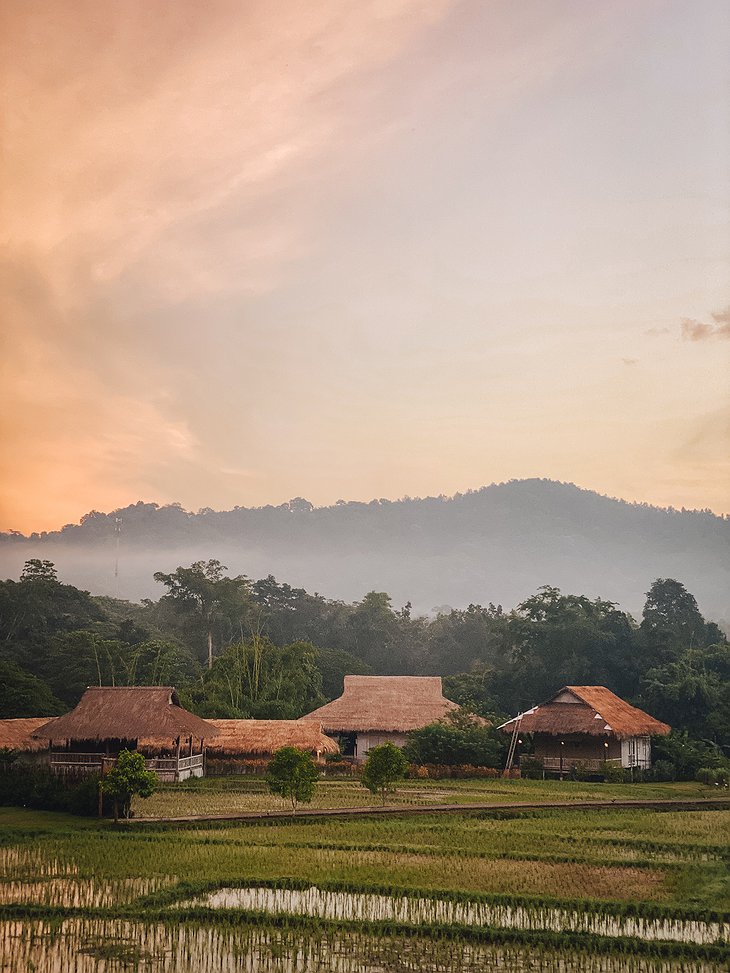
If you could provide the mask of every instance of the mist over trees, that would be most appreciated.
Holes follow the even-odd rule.
[[[229,574],[226,566],[213,559],[157,575],[161,597],[138,604],[91,594],[61,582],[51,561],[30,560],[18,580],[0,581],[0,717],[51,716],[73,707],[88,685],[177,685],[184,704],[206,718],[297,718],[341,693],[346,673],[443,675],[446,696],[494,724],[547,698],[564,684],[603,685],[688,735],[703,767],[730,750],[730,645],[717,625],[703,617],[691,592],[677,579],[657,578],[647,591],[640,623],[614,603],[544,585],[510,611],[492,604],[442,610],[434,619],[414,614],[409,606],[395,607],[387,592],[371,591],[355,603],[329,599],[269,577],[255,581]],[[679,742],[675,759],[687,761],[687,743]],[[452,732],[443,745],[455,746]]]
[[[451,497],[344,502],[318,509],[301,497],[277,506],[216,511],[206,508],[192,514],[176,504],[164,506],[141,502],[106,514],[94,511],[56,532],[25,536],[11,532],[0,535],[0,576],[17,576],[28,558],[54,561],[65,580],[82,588],[134,600],[160,597],[153,573],[172,575],[179,566],[215,558],[228,566],[231,578],[285,577],[294,587],[351,603],[362,600],[368,591],[387,592],[396,606],[411,604],[413,615],[432,614],[436,607],[466,610],[469,604],[514,606],[530,597],[542,584],[615,602],[639,618],[649,578],[681,578],[696,598],[703,615],[718,621],[730,621],[730,520],[705,511],[663,509],[611,499],[566,483],[534,479],[497,484]]]

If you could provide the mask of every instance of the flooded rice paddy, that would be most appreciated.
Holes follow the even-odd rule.
[[[34,921],[0,921],[0,972],[5,973],[122,973],[126,971],[148,971],[152,973],[443,973],[448,970],[463,973],[653,973],[721,973],[725,964],[705,960],[644,958],[624,955],[597,955],[530,946],[479,944],[414,937],[374,936],[363,933],[331,934],[319,932],[306,933],[242,925],[228,927],[134,922],[115,920],[68,919],[60,922]]]
[[[312,887],[305,890],[253,887],[249,888],[224,888],[189,901],[183,905],[201,905],[215,909],[237,909],[274,915],[304,916],[337,921],[387,922],[417,926],[450,925],[512,929],[527,931],[574,932],[611,937],[635,937],[644,940],[678,942],[709,946],[730,936],[730,924],[679,919],[655,919],[552,907],[530,907],[498,904],[481,901],[458,901],[442,899],[331,891]]]

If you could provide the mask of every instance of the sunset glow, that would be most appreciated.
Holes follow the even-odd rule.
[[[546,476],[633,500],[730,512],[730,60],[730,7],[725,2],[528,0],[518,3],[387,0],[359,3],[26,0],[0,7],[3,149],[0,157],[2,376],[1,529],[44,530],[141,499],[196,508],[278,503],[300,495],[319,505],[346,499],[444,494],[510,478]]]

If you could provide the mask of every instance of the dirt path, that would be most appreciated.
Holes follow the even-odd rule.
[[[702,799],[611,800],[547,802],[518,802],[502,804],[489,803],[403,806],[381,805],[361,807],[322,809],[300,808],[294,814],[284,810],[242,812],[235,814],[216,814],[166,817],[139,817],[120,822],[132,826],[136,825],[166,823],[224,822],[252,822],[277,820],[286,821],[311,818],[377,816],[408,816],[428,814],[447,814],[491,811],[497,813],[504,811],[514,812],[557,809],[564,810],[588,810],[600,808],[628,808],[673,810],[730,809],[730,797]]]

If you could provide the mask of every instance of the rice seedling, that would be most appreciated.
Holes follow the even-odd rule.
[[[572,937],[566,961],[584,950],[622,949],[636,959],[649,946],[673,961],[666,949],[689,949],[688,960],[715,962],[724,947],[712,943],[727,935],[730,894],[724,837],[730,825],[730,811],[660,812],[635,808],[608,808],[599,810],[547,810],[511,817],[477,814],[415,817],[200,823],[188,826],[140,823],[133,828],[14,809],[0,810],[0,926],[29,917],[54,919],[54,926],[84,919],[104,924],[156,919],[160,926],[141,925],[153,948],[139,940],[140,953],[130,953],[118,928],[99,935],[89,926],[76,966],[46,965],[52,970],[122,969],[136,961],[143,970],[147,950],[156,962],[182,928],[192,928],[185,950],[208,936],[225,965],[229,961],[223,928],[273,923],[278,931],[300,929],[334,943],[338,929],[362,937],[363,956],[369,955],[368,930],[383,938],[418,935],[440,940],[501,944],[523,949],[527,969],[536,949],[553,949],[553,937]],[[250,966],[251,970],[299,970],[301,950],[282,967],[273,947],[259,944],[273,966]],[[238,896],[213,909],[210,894]],[[34,964],[37,950],[51,949],[49,937],[26,954]],[[46,927],[37,922],[20,924],[27,935]],[[169,925],[172,911],[194,926]],[[306,899],[310,906],[290,914],[289,906]],[[590,968],[566,965],[566,971]]]
[[[713,957],[711,947],[698,951],[698,955],[664,953],[632,955],[624,951],[604,951],[586,946],[538,940],[523,941],[517,938],[503,942],[464,938],[384,933],[304,927],[293,922],[244,924],[235,922],[206,925],[199,923],[148,923],[110,919],[71,919],[56,923],[12,921],[0,922],[0,954],[7,969],[83,973],[96,973],[147,969],[160,973],[340,973],[370,973],[374,971],[441,973],[445,970],[458,970],[462,973],[604,973],[719,973],[725,967],[721,957]]]

